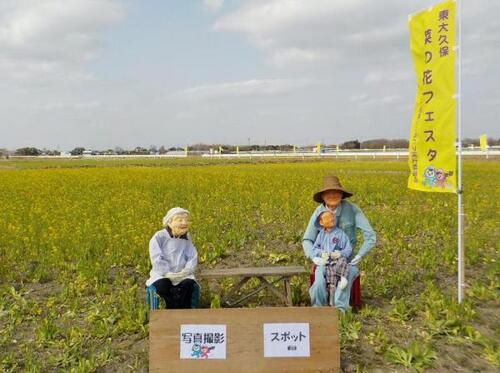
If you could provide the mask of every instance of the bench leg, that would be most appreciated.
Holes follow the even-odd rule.
[[[291,292],[290,278],[289,276],[281,277],[278,279],[271,282],[267,280],[262,276],[255,276],[260,281],[261,285],[253,291],[234,301],[231,300],[236,294],[252,277],[244,277],[233,287],[231,289],[226,296],[222,298],[222,303],[230,307],[235,306],[241,303],[252,296],[260,292],[265,289],[269,290],[280,299],[288,306],[293,306],[292,291]],[[274,284],[282,280],[284,281],[285,290],[285,294],[277,290],[273,285]]]
[[[267,287],[267,285],[265,284],[263,284],[255,290],[233,302],[231,304],[225,303],[228,304],[230,306],[234,306],[241,303],[247,299],[259,293]],[[282,294],[279,295],[283,296]]]
[[[244,277],[234,286],[231,289],[226,296],[222,298],[222,303],[228,306],[232,306],[241,302],[241,299],[234,302],[229,301],[241,288],[243,286],[250,280],[250,277]]]
[[[270,283],[263,277],[261,276],[257,276],[257,277],[262,284],[273,293],[280,298],[283,302],[289,306],[293,305],[291,303],[285,295],[277,290],[272,284],[273,284],[283,279],[284,278],[281,278],[277,280]]]
[[[287,276],[284,280],[285,291],[285,295],[287,299],[287,305],[291,307],[293,304],[292,293],[290,283],[290,278],[288,277]]]

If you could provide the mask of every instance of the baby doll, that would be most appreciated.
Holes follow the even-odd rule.
[[[313,247],[313,261],[316,265],[325,267],[324,273],[331,294],[333,294],[335,286],[342,290],[347,286],[348,282],[347,278],[349,269],[347,259],[352,253],[352,248],[348,237],[340,228],[336,227],[336,219],[334,214],[330,211],[326,211],[321,213],[318,219],[317,224],[321,227],[318,235]],[[321,271],[316,272],[321,274]]]

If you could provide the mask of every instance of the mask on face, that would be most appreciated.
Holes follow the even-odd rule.
[[[172,234],[175,236],[181,236],[187,233],[189,229],[190,222],[189,215],[185,214],[179,214],[172,217],[172,218],[168,224],[168,226],[172,230]]]
[[[332,229],[335,225],[336,221],[335,219],[335,215],[331,212],[330,211],[326,212],[323,212],[320,217],[319,224],[324,228],[328,230]]]

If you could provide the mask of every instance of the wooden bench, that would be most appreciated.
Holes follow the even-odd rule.
[[[201,279],[218,279],[228,277],[239,277],[240,279],[229,291],[227,295],[222,300],[223,304],[230,307],[235,306],[241,303],[252,296],[266,289],[268,289],[288,306],[293,306],[290,280],[292,276],[306,274],[307,272],[302,266],[276,266],[274,267],[257,267],[239,268],[213,269],[201,270],[197,277]],[[234,299],[239,290],[252,278],[259,279],[261,286],[247,294],[243,295],[238,299]],[[284,294],[273,285],[281,281],[284,281]],[[276,279],[268,281],[265,277],[279,277]]]

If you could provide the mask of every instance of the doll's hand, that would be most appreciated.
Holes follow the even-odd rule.
[[[176,281],[185,277],[181,270],[180,272],[170,272],[166,273],[164,277],[165,277],[171,280]]]
[[[326,264],[326,261],[320,257],[314,257],[312,260],[314,264],[318,265],[316,266],[321,266]]]
[[[362,259],[362,257],[358,255],[356,255],[352,260],[350,263],[352,265],[358,265]]]
[[[341,290],[345,289],[347,287],[348,283],[348,279],[345,277],[341,277],[339,282],[338,284],[338,288]]]
[[[187,268],[187,267],[185,268],[179,272],[179,275],[183,277],[185,277],[193,274],[193,272],[192,268]]]
[[[192,270],[189,268],[184,268],[184,269],[178,272],[170,272],[166,273],[164,277],[174,280],[176,280],[184,278],[192,274]]]
[[[341,255],[340,251],[334,251],[330,253],[330,258],[334,260],[338,259]]]

